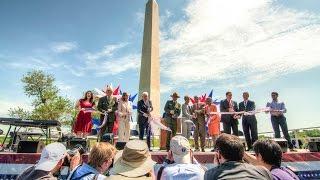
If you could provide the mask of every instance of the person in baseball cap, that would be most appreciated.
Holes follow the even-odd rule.
[[[180,164],[184,164],[191,163],[191,149],[189,141],[184,137],[179,135],[172,138],[170,144],[170,151],[171,151],[174,162]]]
[[[67,151],[65,146],[60,143],[56,142],[48,145],[43,149],[41,155],[40,159],[36,165],[32,166],[27,169],[19,176],[18,176],[17,180],[38,179],[58,179],[52,175],[59,171],[64,161],[65,156]]]
[[[170,179],[180,180],[188,179],[195,180],[199,179],[203,179],[205,171],[205,170],[193,157],[193,155],[190,144],[187,138],[183,137],[184,136],[177,135],[172,138],[170,142],[170,149],[167,156],[167,159],[164,164],[159,170],[157,174],[158,179],[163,179],[161,180]]]

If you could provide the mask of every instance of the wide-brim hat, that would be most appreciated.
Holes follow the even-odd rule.
[[[143,141],[139,140],[132,140],[127,143],[124,149],[124,150],[118,152],[115,157],[114,160],[114,164],[112,169],[111,170],[111,174],[119,174],[131,178],[143,176],[152,171],[156,162],[155,162],[151,159],[151,155],[149,152],[147,144]]]
[[[105,89],[106,92],[109,90],[113,92],[113,88],[109,85],[107,85]]]
[[[175,92],[171,95],[169,96],[174,97],[180,98],[180,97],[177,92]]]

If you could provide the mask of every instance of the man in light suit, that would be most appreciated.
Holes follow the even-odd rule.
[[[248,148],[248,150],[251,150],[252,148],[253,143],[257,140],[258,140],[257,123],[256,116],[254,115],[243,115],[242,118],[242,125],[244,133],[244,134]],[[255,110],[255,102],[248,99],[249,97],[249,93],[244,91],[243,96],[244,101],[240,102],[239,105],[239,112],[244,111],[246,112]]]
[[[191,122],[185,122],[189,120],[189,121],[193,119],[192,118],[191,106],[189,106],[190,97],[189,96],[185,96],[184,98],[185,102],[186,103],[182,104],[182,136],[187,137],[185,138],[189,139],[191,134],[191,129],[193,125]]]
[[[150,116],[150,112],[153,111],[153,108],[151,100],[149,100],[148,93],[149,92],[143,92],[142,95],[142,99],[139,101],[138,102],[137,108],[138,116],[139,134],[139,139],[142,140],[143,140],[144,134],[146,131],[147,139],[147,144],[150,151],[151,151],[150,146],[150,137],[151,135],[150,128],[148,120],[148,116]]]
[[[239,125],[238,119],[241,117],[237,114],[222,114],[221,117],[221,121],[223,124],[223,132],[229,134],[231,134],[231,128],[232,130],[234,135],[238,136],[238,123]],[[237,102],[233,101],[232,98],[232,93],[230,92],[226,92],[226,99],[221,101],[220,104],[220,112],[238,112],[238,109]]]

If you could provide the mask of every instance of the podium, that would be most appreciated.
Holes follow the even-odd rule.
[[[166,130],[162,130],[161,128],[160,135],[160,150],[166,150],[166,144],[167,132]],[[176,134],[181,134],[182,132],[181,122],[182,120],[183,119],[179,118],[177,120],[177,129]],[[162,118],[161,121],[161,123],[165,125],[166,127],[167,125],[167,124],[164,118]]]

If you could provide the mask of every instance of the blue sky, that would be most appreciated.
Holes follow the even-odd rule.
[[[214,88],[214,95],[223,98],[226,91],[231,89],[235,100],[239,102],[243,91],[248,91],[258,107],[263,107],[270,98],[270,91],[278,91],[281,99],[287,104],[288,110],[287,116],[289,128],[320,126],[318,106],[320,86],[320,0],[286,0],[282,1],[268,0],[244,0],[240,1],[226,0],[159,0],[161,40],[160,45],[161,67],[161,106],[173,91],[177,91],[182,95],[205,94]],[[0,115],[5,116],[10,107],[20,106],[28,108],[31,101],[24,95],[20,80],[23,74],[33,69],[40,69],[55,76],[57,85],[61,90],[62,95],[75,99],[80,98],[85,90],[102,87],[111,82],[114,86],[120,84],[123,90],[133,93],[137,93],[142,40],[145,0],[93,1],[76,0],[64,1],[48,1],[32,0],[25,3],[15,0],[0,2],[0,83]],[[269,116],[262,114],[258,116],[259,131],[272,130]]]

